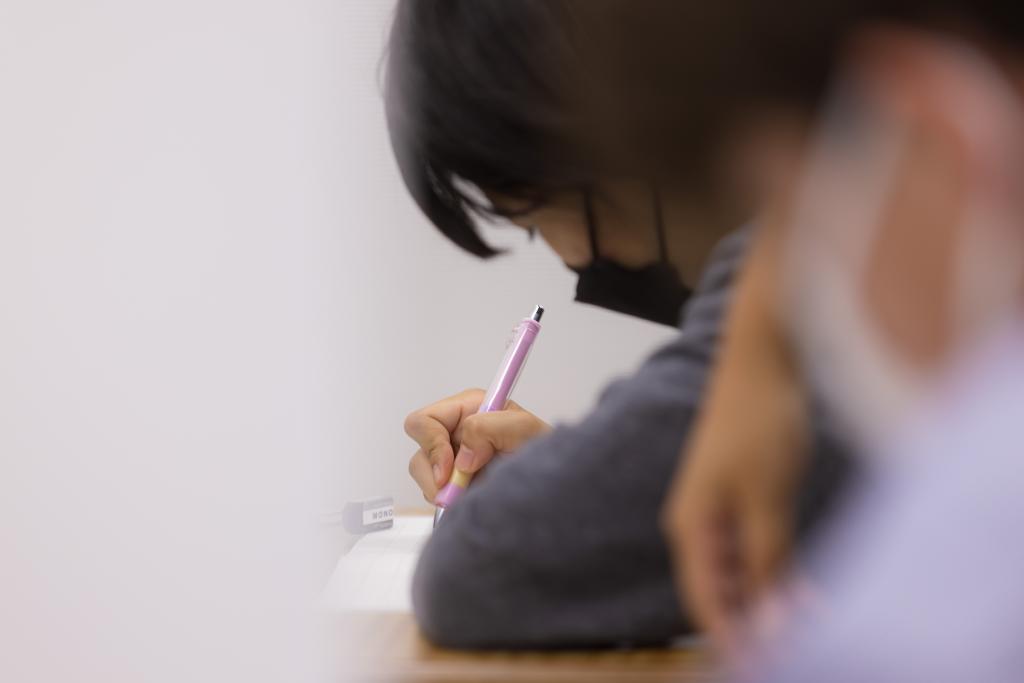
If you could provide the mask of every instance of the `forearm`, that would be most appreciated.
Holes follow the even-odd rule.
[[[574,428],[561,428],[494,469],[451,511],[426,548],[417,571],[414,592],[417,616],[426,635],[439,644],[457,647],[519,647],[587,645],[663,641],[687,629],[669,580],[668,563],[657,524],[657,511],[671,463],[664,457],[659,464],[641,465],[627,444],[636,441],[641,424],[626,425],[618,435],[594,438]],[[592,457],[605,461],[607,472],[597,478],[585,462],[574,468],[571,462]]]

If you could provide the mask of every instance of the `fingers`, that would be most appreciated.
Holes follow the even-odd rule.
[[[432,502],[439,489],[451,478],[456,459],[455,452],[460,446],[460,468],[470,473],[477,472],[498,453],[515,449],[525,441],[549,429],[548,425],[513,402],[509,402],[506,410],[476,415],[485,393],[479,389],[469,389],[413,412],[405,420],[405,432],[418,443],[419,449],[409,461],[409,473],[420,488],[427,500]]]
[[[784,501],[757,494],[745,498],[742,516],[743,525],[740,539],[743,545],[743,556],[746,590],[751,596],[762,597],[774,587],[785,570],[790,553],[790,525]]]
[[[410,472],[427,494],[426,481],[432,482],[434,491],[450,479],[455,458],[452,436],[464,418],[474,413],[478,408],[485,392],[478,389],[470,389],[432,404],[414,412],[407,416],[404,425],[406,432],[419,446],[429,464],[429,476],[423,471],[423,467],[414,454],[413,459],[417,461],[414,474],[414,463],[410,460]]]
[[[432,466],[428,457],[422,449],[417,451],[410,459],[408,467],[409,474],[420,488],[424,497],[427,502],[432,504],[437,494],[439,487],[434,477]]]
[[[787,565],[791,540],[788,520],[784,505],[776,505],[769,499],[750,499],[707,489],[695,490],[691,487],[683,491],[689,498],[670,508],[666,522],[670,537],[674,563],[677,568],[677,586],[686,599],[686,607],[696,622],[710,637],[716,646],[731,658],[740,655],[749,644],[748,621],[751,609],[771,595]],[[775,614],[769,609],[765,615]]]
[[[457,469],[469,473],[474,473],[478,471],[499,453],[515,450],[525,442],[549,430],[550,426],[532,414],[516,406],[510,406],[507,410],[476,414],[468,417],[462,422],[459,435],[460,447],[454,464]]]
[[[687,597],[686,604],[695,621],[710,637],[717,647],[732,655],[738,648],[738,637],[736,633],[736,617],[744,602],[733,526],[717,513],[710,498],[700,495],[680,509],[681,518],[678,523],[674,551],[681,593]]]

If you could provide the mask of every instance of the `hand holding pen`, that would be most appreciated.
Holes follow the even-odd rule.
[[[405,431],[420,447],[409,461],[409,471],[429,502],[434,503],[439,490],[452,479],[463,482],[481,469],[497,454],[514,450],[527,441],[550,430],[549,425],[508,398],[521,370],[539,327],[538,321],[543,310],[539,306],[532,316],[519,323],[489,393],[479,389],[470,389],[427,406],[410,414],[405,421]]]

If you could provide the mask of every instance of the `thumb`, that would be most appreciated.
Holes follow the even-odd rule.
[[[455,468],[471,474],[480,470],[497,454],[514,450],[525,442],[550,429],[548,425],[532,414],[523,410],[504,410],[475,414],[465,419],[461,427],[461,445],[455,460]]]

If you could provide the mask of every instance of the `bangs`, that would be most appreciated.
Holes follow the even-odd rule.
[[[479,258],[499,254],[478,233],[477,222],[510,217],[541,205],[556,192],[587,185],[573,131],[564,72],[571,58],[568,39],[558,28],[565,25],[560,3],[549,0],[477,0],[467,3],[410,1],[399,2],[389,42],[385,88],[385,110],[391,143],[404,184],[423,213],[451,241]],[[523,201],[529,209],[509,213],[487,201],[482,192],[493,192]]]

